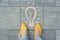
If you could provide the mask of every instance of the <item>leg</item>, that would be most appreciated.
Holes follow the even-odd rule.
[[[42,40],[42,38],[40,37],[36,37],[36,40]]]
[[[27,37],[25,36],[26,37],[21,37],[20,40],[29,40],[28,35]]]

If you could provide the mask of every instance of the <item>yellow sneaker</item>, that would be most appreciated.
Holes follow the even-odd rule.
[[[23,23],[20,28],[20,36],[27,36],[28,35],[28,31],[27,27],[25,23]]]
[[[36,25],[34,29],[34,38],[35,40],[35,37],[39,36],[42,37],[42,27],[39,23],[37,24]]]

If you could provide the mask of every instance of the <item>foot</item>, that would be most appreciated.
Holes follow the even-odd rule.
[[[20,28],[20,35],[21,37],[25,37],[28,36],[28,31],[27,27],[25,23],[23,23]]]
[[[34,36],[35,36],[35,40],[36,40],[36,38],[37,38],[41,40],[40,38],[42,37],[42,28],[40,24],[38,24],[40,23],[36,24],[34,32],[35,32]]]

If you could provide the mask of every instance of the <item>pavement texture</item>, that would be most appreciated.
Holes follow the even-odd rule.
[[[29,21],[27,19],[25,13],[26,8],[28,8],[28,7],[34,7],[36,9],[36,12],[37,12],[36,18],[33,23],[34,23],[34,25],[36,25],[36,23],[40,23],[42,25],[42,29],[43,29],[43,35],[42,35],[42,38],[43,40],[60,40],[60,0],[0,0],[0,40],[19,40],[18,35],[19,34],[19,30],[22,23],[26,23],[28,27],[29,30],[29,38],[30,38],[30,40],[33,40],[34,37],[33,36],[34,36],[34,26],[32,27],[29,26]],[[34,14],[31,15],[32,18],[33,20]],[[28,14],[28,16],[30,20],[30,14]],[[26,12],[29,13],[31,11],[31,8],[30,11]],[[33,10],[34,11],[34,10]],[[34,12],[33,12],[34,13]]]

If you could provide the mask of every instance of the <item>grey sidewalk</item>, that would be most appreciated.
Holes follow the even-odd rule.
[[[25,10],[28,7],[32,6],[32,7],[35,7],[37,11],[37,15],[39,15],[39,16],[36,17],[36,19],[34,23],[36,23],[37,21],[40,23],[41,23],[43,30],[43,40],[59,40],[60,39],[60,0],[0,0],[0,40],[20,40],[18,39],[19,28],[20,28],[20,25],[24,22],[28,25],[28,22],[27,19],[26,19],[24,14],[25,14]],[[29,32],[31,32],[32,34],[31,34],[32,36],[34,35],[32,35],[33,34],[33,29],[34,27],[31,27],[32,28],[32,30],[30,29]],[[38,20],[40,18],[40,20]],[[30,27],[28,26],[30,28]],[[31,38],[33,38],[31,37]],[[39,14],[40,14],[40,15]],[[29,34],[30,34],[30,33]],[[33,39],[32,39],[33,40]]]

